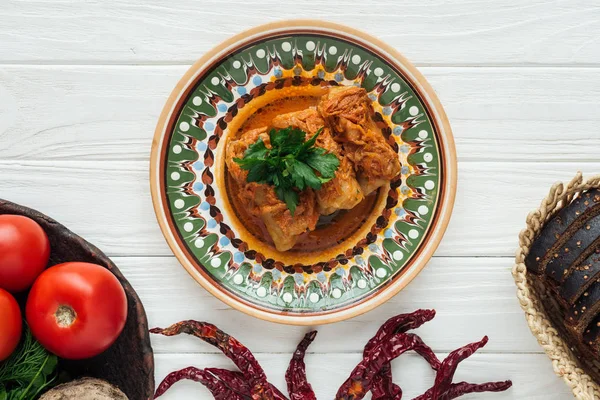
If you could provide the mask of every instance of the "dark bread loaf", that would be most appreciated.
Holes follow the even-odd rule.
[[[545,267],[545,274],[557,282],[562,282],[567,278],[570,273],[570,269],[578,266],[589,256],[593,253],[598,243],[600,236],[600,215],[598,215],[586,221],[579,229],[573,232],[571,237],[564,243],[553,251],[549,258]],[[583,214],[581,219],[586,219],[587,215]],[[563,237],[567,237],[566,233]]]
[[[559,294],[564,301],[569,304],[574,304],[577,299],[585,292],[590,285],[600,279],[600,249],[596,249],[584,262],[576,266],[566,278],[563,282],[559,289]]]
[[[550,250],[556,247],[556,249],[564,243],[570,238],[572,232],[579,229],[587,220],[600,213],[600,190],[594,190],[588,192],[574,200],[569,206],[564,208],[552,219],[545,225],[541,233],[532,246],[526,260],[526,264],[529,271],[536,273],[540,273],[540,268],[546,265],[548,258],[554,255]]]
[[[534,241],[525,262],[535,284],[543,292],[542,301],[551,320],[567,341],[585,369],[596,381],[600,382],[600,202],[600,190],[594,189],[583,193],[546,223],[538,237]]]

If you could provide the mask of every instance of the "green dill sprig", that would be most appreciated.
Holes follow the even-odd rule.
[[[0,400],[32,400],[37,398],[43,391],[51,386],[56,378],[55,373],[58,361],[56,356],[50,353],[45,349],[33,337],[29,329],[26,326],[24,337],[22,342],[12,355],[6,360],[0,363]]]

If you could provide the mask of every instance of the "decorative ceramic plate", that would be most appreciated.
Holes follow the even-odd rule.
[[[456,188],[456,160],[452,134],[445,114],[434,92],[419,72],[398,52],[376,39],[350,28],[323,22],[297,20],[264,25],[245,32],[223,43],[194,64],[181,80],[169,98],[156,129],[151,158],[151,190],[158,221],[170,247],[188,272],[212,294],[232,306],[252,315],[272,321],[295,324],[317,324],[337,321],[363,313],[386,301],[412,280],[428,261],[440,241],[450,217]],[[257,227],[243,219],[236,210],[227,176],[224,153],[227,140],[255,114],[263,112],[275,99],[288,97],[319,98],[330,86],[363,86],[371,100],[377,119],[388,142],[397,153],[401,163],[401,174],[373,197],[360,213],[358,223],[348,225],[334,244],[324,247],[315,242],[280,253],[257,235]],[[326,223],[316,230],[328,228]]]

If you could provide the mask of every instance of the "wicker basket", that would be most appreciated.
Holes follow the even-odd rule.
[[[581,369],[578,361],[571,351],[568,343],[559,334],[559,330],[554,327],[551,320],[548,316],[541,300],[544,295],[537,289],[533,277],[528,275],[524,261],[529,252],[532,243],[546,222],[557,212],[570,203],[579,193],[592,188],[600,188],[600,175],[584,180],[580,171],[572,181],[566,184],[557,183],[552,186],[548,195],[541,203],[540,207],[528,215],[526,222],[527,226],[519,235],[519,247],[512,273],[518,289],[517,294],[521,306],[525,313],[527,322],[533,334],[552,361],[553,367],[556,374],[562,377],[572,390],[575,398],[585,400],[595,400],[600,399],[600,385]]]

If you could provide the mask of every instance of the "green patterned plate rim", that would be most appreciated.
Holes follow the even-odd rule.
[[[456,155],[449,123],[433,90],[415,68],[392,48],[365,34],[343,26],[323,22],[297,20],[265,25],[240,34],[217,47],[192,66],[174,90],[163,111],[156,130],[151,159],[151,181],[153,202],[160,226],[172,250],[191,275],[219,299],[249,314],[272,321],[296,324],[309,324],[333,322],[360,314],[384,302],[408,283],[423,267],[439,243],[450,217],[456,188]],[[242,239],[224,201],[227,195],[224,186],[215,182],[224,167],[220,159],[228,132],[228,125],[241,109],[268,91],[303,85],[323,86],[352,85],[365,87],[379,119],[384,120],[402,165],[400,179],[391,183],[382,213],[367,235],[338,255],[304,265],[283,262],[252,247]]]

